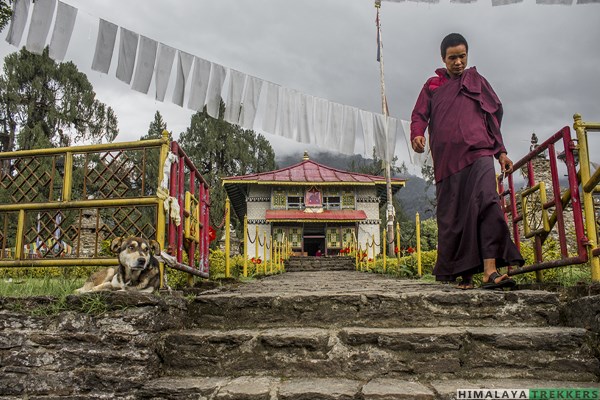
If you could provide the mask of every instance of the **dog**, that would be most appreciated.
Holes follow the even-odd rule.
[[[118,256],[119,266],[115,268],[110,267],[96,272],[89,277],[84,286],[74,291],[79,294],[88,292],[103,291],[128,291],[132,290],[147,293],[151,293],[158,289],[160,284],[159,262],[155,256],[161,253],[160,244],[154,240],[147,240],[140,237],[130,237],[126,238],[115,238],[111,243],[111,251]]]

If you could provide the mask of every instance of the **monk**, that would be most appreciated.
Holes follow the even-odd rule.
[[[496,187],[494,157],[498,160],[502,172],[512,173],[513,165],[504,146],[500,128],[503,111],[501,102],[489,83],[474,67],[467,68],[468,44],[463,35],[452,33],[445,37],[440,46],[441,56],[446,67],[435,70],[436,75],[426,81],[417,99],[411,118],[411,146],[416,153],[424,153],[426,143],[425,130],[428,129],[436,188],[438,236],[438,257],[433,273],[438,281],[455,282],[460,276],[461,280],[457,287],[461,289],[473,289],[473,274],[483,272],[482,287],[491,289],[515,286],[515,282],[506,274],[500,274],[496,268],[511,265],[523,265],[524,261],[512,240],[500,206]]]

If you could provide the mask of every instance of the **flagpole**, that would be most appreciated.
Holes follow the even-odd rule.
[[[383,46],[381,31],[380,16],[381,0],[375,0],[375,6],[377,14],[376,20],[378,43],[378,59],[380,66],[381,98],[382,98],[382,112],[385,117],[385,128],[386,146],[388,142],[387,139],[389,134],[388,129],[388,124],[389,110],[385,93],[384,69]],[[387,237],[390,243],[382,243],[382,246],[388,245],[388,254],[393,254],[394,248],[394,213],[392,193],[391,182],[391,166],[389,161],[384,158],[382,161],[385,169],[387,208],[387,218],[386,225]]]

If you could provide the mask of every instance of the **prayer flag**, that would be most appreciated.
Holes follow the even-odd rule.
[[[91,69],[97,71],[107,74],[109,70],[113,54],[118,27],[117,25],[102,19],[100,19],[97,39],[95,51]]]
[[[77,8],[71,6],[59,1],[58,4],[57,14],[53,32],[50,43],[49,50],[49,57],[55,60],[62,61],[65,55],[72,35],[77,13]]]
[[[29,8],[30,4],[30,0],[14,0],[10,26],[6,39],[7,42],[12,45],[19,47],[22,37],[28,18]]]

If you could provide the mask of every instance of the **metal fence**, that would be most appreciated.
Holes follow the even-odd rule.
[[[576,114],[574,126],[576,137],[572,137],[570,127],[564,127],[541,144],[532,146],[530,153],[514,164],[514,171],[505,177],[501,175],[498,180],[498,188],[507,221],[511,226],[514,241],[520,248],[524,240],[531,240],[535,260],[532,264],[509,270],[510,275],[590,262],[593,281],[600,281],[600,250],[598,246],[598,220],[594,203],[594,196],[599,194],[600,168],[592,172],[589,156],[588,133],[600,130],[600,123],[583,122],[580,115]],[[543,247],[549,242],[549,237],[558,241],[560,257],[549,258]],[[515,176],[522,172],[526,178],[525,186],[521,189],[515,188]],[[567,182],[561,188],[562,166],[563,161],[566,169]],[[549,170],[550,174],[549,179],[543,179],[544,169]],[[505,178],[508,182],[508,188],[503,187]]]
[[[120,236],[137,236],[157,240],[163,249],[176,253],[180,262],[183,249],[188,253],[186,272],[203,276],[208,275],[208,216],[209,188],[184,152],[174,144],[177,154],[169,153],[170,143],[166,130],[161,139],[105,144],[29,150],[0,153],[0,267],[81,266],[118,265],[118,261],[108,249],[110,240]],[[168,225],[170,230],[183,230],[184,225],[189,235],[166,235]],[[187,207],[185,201],[185,187],[189,194]],[[179,213],[179,218],[172,212],[175,208]],[[169,208],[169,214],[165,214],[165,206]]]

